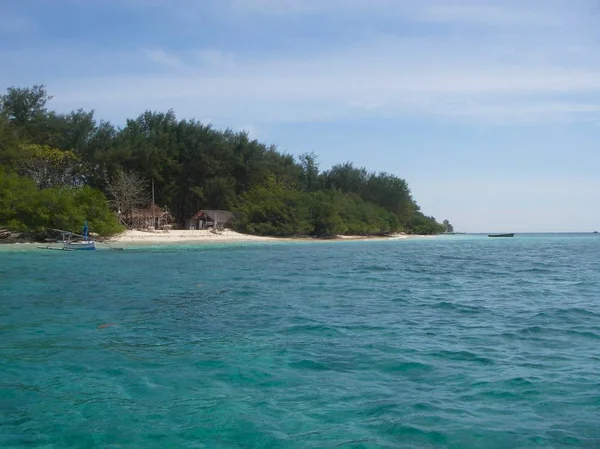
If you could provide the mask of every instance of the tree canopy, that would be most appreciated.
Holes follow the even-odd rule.
[[[0,98],[0,162],[5,168],[2,175],[5,185],[21,185],[24,196],[49,195],[58,198],[67,208],[76,206],[66,199],[80,195],[97,202],[102,217],[107,220],[103,229],[108,232],[118,228],[115,221],[109,226],[105,212],[111,203],[114,211],[130,207],[151,196],[139,190],[154,183],[156,205],[167,206],[181,227],[200,209],[226,209],[237,214],[233,226],[240,231],[264,235],[311,235],[323,237],[341,234],[379,235],[400,231],[411,233],[430,234],[446,231],[448,227],[423,214],[413,197],[405,180],[393,174],[371,172],[350,162],[338,164],[325,171],[320,170],[317,154],[310,152],[295,157],[249,137],[248,133],[216,129],[195,120],[178,120],[172,110],[165,112],[145,111],[119,128],[106,121],[96,119],[93,111],[79,110],[64,114],[47,109],[47,104],[51,97],[42,84],[27,88],[10,87]],[[28,203],[12,198],[10,207],[4,194],[0,207],[5,208],[0,221],[21,229],[50,226],[50,222],[26,212],[35,202]],[[11,186],[10,195],[19,197],[18,189]]]

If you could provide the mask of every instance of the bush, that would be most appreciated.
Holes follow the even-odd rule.
[[[26,233],[37,237],[47,235],[51,229],[61,229],[74,232],[81,232],[84,221],[88,220],[89,230],[103,236],[114,234],[122,230],[115,216],[110,210],[106,197],[99,191],[86,186],[77,188],[61,187],[54,187],[40,190],[32,180],[0,169],[0,225],[5,226],[12,231]]]
[[[398,230],[398,218],[381,207],[364,201],[357,194],[346,194],[330,190],[323,190],[310,193],[296,190],[288,190],[280,186],[275,186],[271,185],[254,188],[244,196],[236,218],[232,225],[237,231],[253,234],[272,236],[301,236],[310,235],[318,237],[331,237],[337,235],[382,235]]]

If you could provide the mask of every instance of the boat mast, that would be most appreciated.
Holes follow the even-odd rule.
[[[152,177],[152,217],[153,219],[152,226],[154,229],[156,225],[155,212],[155,201],[154,184],[154,180]]]

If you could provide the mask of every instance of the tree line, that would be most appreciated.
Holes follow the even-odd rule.
[[[93,111],[76,110],[69,113],[60,113],[47,109],[51,97],[42,84],[27,88],[10,87],[0,99],[0,224],[19,231],[41,232],[48,228],[74,229],[86,217],[92,229],[101,234],[117,233],[120,227],[113,212],[149,201],[149,184],[154,184],[155,203],[168,208],[180,227],[200,209],[223,209],[235,212],[236,218],[232,224],[236,230],[254,234],[280,236],[309,235],[324,237],[342,234],[381,235],[399,231],[422,234],[433,234],[447,231],[447,226],[422,213],[405,180],[392,174],[370,172],[349,162],[338,164],[322,172],[314,152],[295,157],[249,137],[248,133],[214,129],[211,125],[194,120],[178,120],[172,110],[165,112],[146,111],[119,128],[109,122],[96,119]],[[136,197],[118,194],[120,188],[128,186],[139,191]]]

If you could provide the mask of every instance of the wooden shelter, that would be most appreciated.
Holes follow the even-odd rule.
[[[128,224],[132,229],[145,230],[158,229],[163,230],[168,229],[172,229],[176,221],[170,213],[167,207],[161,208],[154,204],[145,209],[138,209],[133,211],[131,215],[127,217],[129,222]]]
[[[208,229],[206,228],[222,229],[234,218],[234,214],[232,212],[221,210],[200,210],[186,222],[186,228],[191,230]]]

